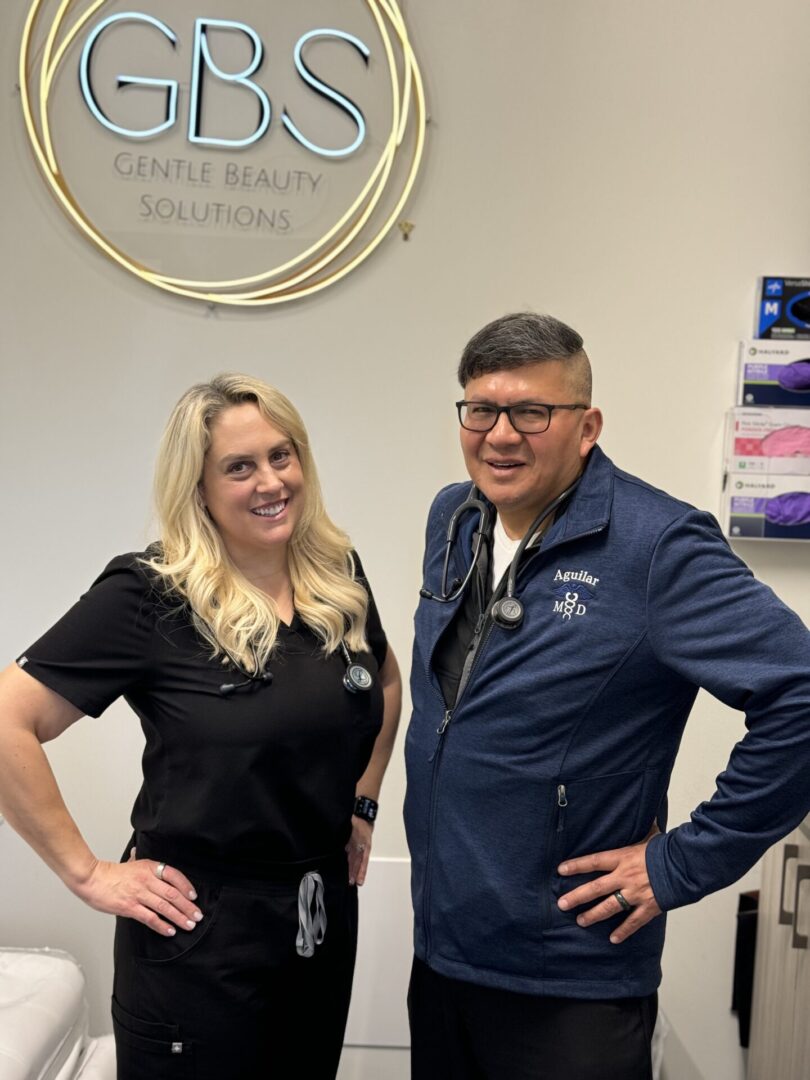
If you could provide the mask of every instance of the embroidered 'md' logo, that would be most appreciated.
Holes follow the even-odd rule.
[[[592,590],[598,585],[600,579],[592,575],[586,570],[562,570],[558,568],[552,581],[556,584],[552,594],[557,598],[553,601],[553,612],[561,617],[562,621],[568,621],[574,618],[586,615],[590,601],[594,599],[595,594]]]

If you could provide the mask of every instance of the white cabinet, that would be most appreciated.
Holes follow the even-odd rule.
[[[747,1080],[807,1080],[810,1075],[810,821],[808,817],[801,827],[768,852],[763,863],[763,879],[760,895],[751,1037]]]

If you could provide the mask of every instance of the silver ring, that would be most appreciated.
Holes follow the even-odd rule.
[[[363,843],[355,845],[355,849],[357,852],[362,854],[366,849],[366,845]]]
[[[628,912],[632,910],[633,906],[626,899],[618,889],[613,894],[614,897],[619,904],[623,911]]]
[[[163,875],[166,868],[166,864],[164,862],[160,862],[156,867],[154,871],[155,875],[159,880],[163,881],[164,879]]]

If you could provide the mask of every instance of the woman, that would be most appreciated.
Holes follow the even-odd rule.
[[[115,558],[77,605],[0,677],[0,810],[80,899],[117,917],[113,1010],[119,1080],[189,1077],[240,1080],[264,1076],[330,1078],[336,1073],[349,1002],[356,941],[356,888],[365,878],[379,788],[392,749],[400,703],[400,678],[356,554],[325,512],[303,422],[280,392],[248,376],[228,374],[190,389],[176,406],[163,437],[155,478],[162,541],[143,553]],[[144,781],[132,813],[134,836],[121,863],[103,862],[92,853],[67,812],[41,746],[85,714],[97,716],[121,694],[139,716],[146,739]]]

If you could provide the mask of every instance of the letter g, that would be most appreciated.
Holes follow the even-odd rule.
[[[149,129],[129,129],[113,123],[100,108],[94,94],[90,76],[90,68],[93,51],[102,33],[113,23],[124,22],[143,22],[155,27],[176,47],[177,37],[167,25],[158,19],[143,13],[119,13],[102,20],[89,35],[81,54],[79,75],[81,88],[84,99],[93,116],[105,127],[117,134],[134,139],[145,139],[167,130],[175,124],[177,117],[178,83],[174,80],[119,75],[117,81],[119,88],[130,85],[166,88],[166,118],[164,122]]]

